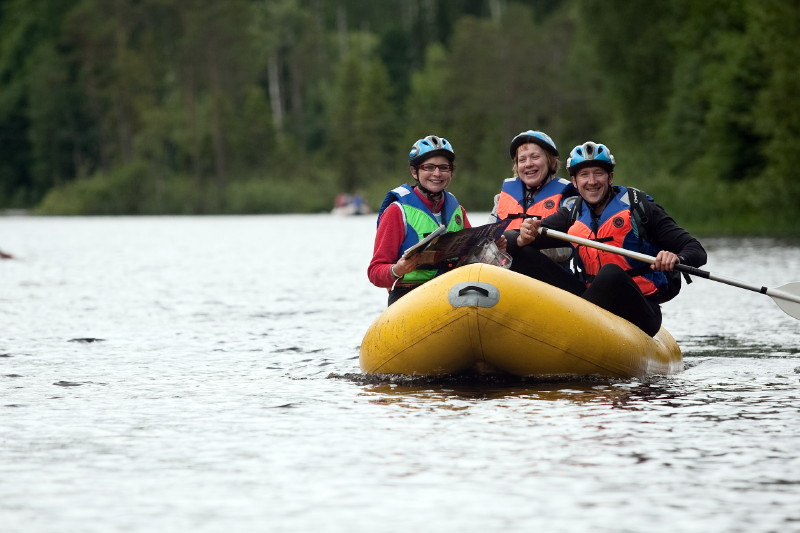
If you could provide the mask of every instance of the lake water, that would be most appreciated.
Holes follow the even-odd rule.
[[[767,532],[800,531],[800,322],[783,313],[769,297],[699,278],[664,308],[664,324],[683,347],[686,371],[677,375],[646,380],[547,382],[376,380],[360,374],[357,349],[368,326],[385,307],[386,295],[365,278],[374,234],[374,217],[297,216],[97,218],[0,217],[0,248],[17,258],[0,262],[0,531],[9,532],[173,532],[330,531]],[[800,243],[759,240],[705,240],[710,272],[773,288],[800,279]]]

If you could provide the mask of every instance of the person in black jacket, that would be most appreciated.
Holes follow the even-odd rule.
[[[512,269],[569,291],[633,323],[652,336],[659,331],[662,320],[660,304],[674,297],[680,291],[680,277],[674,266],[679,263],[699,268],[706,263],[707,255],[700,242],[680,226],[650,197],[635,189],[613,185],[615,158],[606,146],[589,141],[572,149],[566,167],[580,196],[573,206],[563,207],[543,220],[526,219],[518,231],[507,232],[508,252],[513,258]],[[655,256],[655,261],[652,265],[586,246],[576,245],[576,270],[570,274],[542,254],[539,250],[563,245],[561,240],[538,236],[541,226],[626,249]]]

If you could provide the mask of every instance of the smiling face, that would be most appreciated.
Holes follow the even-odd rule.
[[[535,189],[541,186],[545,181],[550,173],[549,162],[546,151],[539,144],[529,143],[519,145],[516,152],[515,166],[516,172],[519,177],[527,187]]]
[[[452,171],[442,171],[440,167],[445,166],[452,166],[451,162],[444,156],[440,155],[436,155],[427,159],[422,163],[416,167],[411,167],[410,170],[412,175],[424,188],[433,193],[437,193],[445,189],[449,184],[452,178]],[[423,167],[434,166],[433,170],[429,171]]]
[[[613,182],[613,172],[609,173],[605,169],[595,166],[581,168],[572,179],[573,184],[585,202],[593,206],[599,206],[600,202],[606,199]]]

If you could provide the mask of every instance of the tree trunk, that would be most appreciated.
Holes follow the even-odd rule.
[[[280,136],[283,132],[283,128],[284,114],[282,96],[282,87],[281,83],[279,55],[277,49],[271,52],[269,56],[268,67],[269,93],[273,125],[276,131]]]
[[[185,147],[189,151],[190,157],[190,169],[195,179],[200,179],[201,172],[200,151],[200,137],[197,124],[196,90],[195,81],[195,71],[193,67],[187,68],[186,77],[184,83],[184,110],[188,135],[189,146]]]
[[[223,93],[221,82],[218,62],[215,54],[212,54],[209,64],[209,73],[211,94],[212,116],[212,138],[214,153],[214,163],[218,186],[220,194],[218,199],[222,201],[223,197],[226,168],[226,156],[224,142],[223,111]]]

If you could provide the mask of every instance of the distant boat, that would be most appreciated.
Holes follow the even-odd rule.
[[[10,254],[6,253],[1,250],[0,251],[0,259],[11,259],[14,257]]]
[[[335,215],[347,216],[368,214],[372,213],[371,208],[366,203],[360,194],[353,194],[340,193],[336,197],[333,209],[332,209],[331,213]]]

